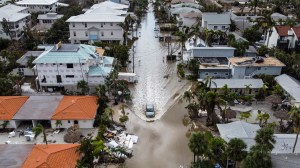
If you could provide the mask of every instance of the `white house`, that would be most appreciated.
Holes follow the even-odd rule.
[[[97,98],[94,96],[64,96],[61,100],[51,118],[51,124],[52,128],[68,128],[74,125],[78,125],[79,128],[93,128],[93,126],[98,106],[97,103]],[[62,122],[59,126],[57,121],[58,121]]]
[[[70,35],[70,39],[71,43],[92,43],[96,41],[108,42],[115,43],[122,43],[123,41],[123,35],[124,31],[120,25],[121,22],[122,24],[125,20],[125,16],[118,16],[110,14],[92,13],[86,13],[77,16],[73,16],[68,19],[67,22],[69,23]]]
[[[265,74],[268,75],[277,76],[281,74],[282,67],[286,65],[274,57],[232,57],[230,58],[229,59],[229,64],[231,71],[232,78],[251,78],[255,75]]]
[[[26,7],[22,7],[10,4],[7,5],[0,8],[0,23],[2,22],[4,18],[7,20],[9,27],[10,31],[10,35],[7,35],[4,31],[2,27],[2,24],[0,24],[0,37],[2,38],[9,39],[11,38],[15,40],[19,40],[22,36],[23,31],[25,26],[30,23],[30,14],[26,11],[28,11],[28,8]]]
[[[34,59],[35,59],[43,53],[45,51],[27,51],[23,56],[16,61],[16,62],[21,65],[19,67],[14,69],[13,72],[15,73],[19,73],[24,75],[25,76],[33,76],[37,74],[33,71],[33,69],[29,67],[28,66],[28,61],[30,57],[34,57]]]
[[[14,3],[16,4],[16,5],[24,7],[28,7],[30,12],[32,13],[36,13],[40,12],[41,13],[56,12],[56,5],[58,1],[59,0],[22,0]]]
[[[188,13],[183,13],[181,14],[177,17],[178,25],[179,26],[191,27],[196,25],[200,23],[202,16],[202,12],[190,12]]]
[[[91,9],[95,9],[101,7],[108,7],[113,9],[122,10],[128,11],[129,5],[122,4],[110,1],[106,1],[96,4],[94,4],[91,8]]]
[[[100,55],[102,49],[94,46],[81,44],[64,44],[58,43],[57,45],[53,46],[49,49],[41,54],[33,63],[36,64],[35,69],[37,72],[37,80],[39,84],[41,90],[50,91],[55,91],[64,88],[66,89],[75,90],[77,85],[78,81],[84,80],[88,82],[89,86],[93,87],[100,84],[104,83],[105,77],[112,71],[113,67],[114,58]]]
[[[38,18],[38,25],[41,31],[42,30],[46,30],[50,29],[54,22],[55,22],[59,19],[63,17],[63,15],[59,15],[56,13],[49,13],[45,14],[39,14],[37,20]]]
[[[288,96],[290,103],[295,106],[300,107],[300,82],[295,79],[292,77],[286,74],[282,74],[282,75],[275,77],[276,82],[279,84],[284,91],[286,95],[287,96]]]
[[[230,18],[230,14],[228,13],[224,13],[220,14],[216,13],[202,13],[202,27],[207,29],[210,30],[218,30],[225,31],[229,29],[231,23]]]
[[[294,48],[293,38],[294,34],[290,26],[276,26],[272,28],[271,31],[267,32],[267,37],[265,43],[265,45],[269,48],[276,47],[280,49],[287,50],[291,48]]]

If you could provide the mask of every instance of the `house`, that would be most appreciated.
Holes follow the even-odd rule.
[[[215,88],[220,91],[220,89],[227,85],[227,88],[231,90],[231,92],[233,92],[239,94],[254,95],[258,93],[259,89],[263,87],[264,83],[263,83],[262,79],[211,79],[212,84],[212,88]],[[249,85],[249,89],[247,88]]]
[[[293,34],[290,26],[275,26],[267,33],[267,37],[265,43],[265,45],[269,48],[276,47],[283,50],[289,50],[291,47],[291,42]]]
[[[195,0],[172,0],[171,3],[172,4],[185,3],[195,3]]]
[[[29,154],[32,150],[34,146],[33,144],[1,144],[0,147],[0,167],[3,168],[21,168],[24,162],[27,158]]]
[[[197,60],[199,63],[199,78],[202,79],[206,79],[207,77],[220,78],[230,78],[231,74],[231,70],[228,65],[228,58],[224,57],[204,57],[202,58],[197,58]]]
[[[278,13],[273,13],[272,15],[271,13],[271,18],[276,22],[282,22],[288,19],[288,17],[282,14]]]
[[[217,124],[218,129],[222,138],[223,139],[227,142],[234,138],[238,138],[242,140],[246,143],[248,152],[252,146],[256,144],[254,139],[256,135],[256,132],[260,129],[259,125],[255,124],[250,124],[243,121],[236,121],[231,123],[223,124]],[[274,145],[274,149],[270,152],[273,154],[292,154],[293,146],[295,142],[296,136],[296,134],[274,134],[274,138],[276,141]],[[300,137],[298,137],[298,141],[296,145],[295,152],[296,154],[300,153],[300,143],[299,141]]]
[[[243,31],[248,28],[253,26],[257,23],[256,22],[252,22],[259,18],[261,18],[261,16],[238,16],[233,13],[231,13],[231,19],[235,24],[238,30]]]
[[[15,115],[27,100],[30,97],[24,96],[0,96],[0,112],[1,110],[0,117],[0,124],[4,124],[2,123],[8,121],[7,128],[18,128],[16,127],[20,124],[17,122],[12,120]]]
[[[71,168],[76,167],[77,161],[80,157],[80,155],[77,151],[80,145],[81,144],[47,144],[49,145],[41,144],[36,144],[33,148],[32,150],[25,161],[22,166],[22,168],[38,168],[42,167],[57,168],[59,167],[64,168]]]
[[[23,36],[24,27],[26,27],[30,22],[30,15],[31,14],[27,13],[28,9],[27,7],[22,7],[11,4],[9,4],[0,8],[0,38],[18,40]],[[9,29],[9,34],[6,34],[2,26],[3,19],[6,19],[8,23]]]
[[[34,59],[35,59],[43,53],[45,51],[27,51],[23,56],[16,61],[20,66],[12,71],[15,73],[19,73],[25,76],[32,76],[36,75],[36,74],[32,68],[28,67],[28,62],[30,58],[30,57],[34,57]]]
[[[37,18],[38,20],[38,29],[42,31],[45,31],[51,28],[54,22],[55,22],[59,19],[63,17],[63,15],[59,15],[56,13],[48,13],[46,14],[39,14]]]
[[[54,113],[51,118],[51,124],[52,128],[58,128],[56,127],[64,128],[68,128],[74,125],[78,125],[79,128],[93,128],[94,121],[96,114],[98,106],[97,103],[97,98],[93,96],[64,96],[59,103]],[[61,122],[61,126],[56,124],[59,119]]]
[[[100,52],[102,49],[94,46],[82,44],[64,44],[58,43],[58,44],[43,52],[34,62],[37,73],[37,80],[40,90],[49,91],[55,91],[63,89],[76,90],[78,81],[84,80],[87,81],[91,89],[96,86],[104,83],[105,79],[113,69],[114,58],[106,56],[102,56]]]
[[[129,7],[129,5],[122,4],[110,1],[106,1],[96,4],[94,4],[91,8],[91,9],[95,9],[101,7],[108,7],[114,9],[128,11]]]
[[[231,23],[230,18],[230,14],[228,13],[224,13],[220,14],[216,13],[202,13],[202,22],[201,26],[206,29],[211,30],[215,30],[227,31],[229,28]]]
[[[16,5],[24,7],[28,7],[31,14],[32,13],[41,13],[56,12],[56,5],[58,1],[59,0],[22,0],[14,3],[16,4]]]
[[[67,21],[69,23],[70,35],[70,40],[72,44],[77,43],[92,43],[97,41],[113,43],[123,43],[123,39],[124,29],[119,25],[125,21],[125,17],[123,16],[118,16],[114,14],[96,13],[89,12],[91,13],[87,13],[75,16],[70,17]],[[106,1],[104,2],[108,2],[110,1]]]
[[[196,26],[200,21],[202,17],[202,12],[195,12],[194,11],[187,13],[183,13],[179,14],[179,16],[175,18],[177,18],[178,26],[189,27]]]
[[[190,47],[189,51],[192,58],[212,57],[224,57],[229,58],[234,56],[234,52],[235,48],[231,47]]]
[[[194,12],[198,13],[202,12],[199,10],[203,8],[201,5],[194,3],[180,3],[178,4],[172,4],[170,10],[171,15],[177,15],[185,13],[189,13]]]
[[[233,57],[229,58],[229,64],[231,71],[232,78],[251,78],[255,75],[258,75],[263,74],[268,75],[277,76],[281,74],[282,67],[286,66],[285,65],[275,57]]]
[[[279,84],[284,91],[289,100],[291,104],[295,106],[300,107],[300,82],[295,79],[292,77],[286,74],[282,74],[282,75],[275,77],[276,82]]]
[[[15,123],[16,129],[21,123],[25,123],[29,125],[32,125],[32,127],[36,127],[38,123],[42,122],[47,123],[49,126],[50,124],[51,117],[61,100],[62,100],[63,96],[30,96],[28,99],[22,106],[14,116],[13,119]]]

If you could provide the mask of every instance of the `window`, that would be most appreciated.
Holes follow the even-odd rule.
[[[101,27],[103,27],[103,24],[101,24]]]
[[[218,26],[214,26],[214,30],[217,30],[218,28]]]
[[[228,72],[226,72],[225,75],[228,76]]]
[[[206,76],[208,76],[208,73],[205,73]]]
[[[70,120],[68,120],[68,123],[70,123]]]
[[[67,68],[73,68],[73,64],[67,64]]]
[[[75,27],[75,23],[72,23],[72,26]]]
[[[110,23],[111,26],[113,26],[113,23]]]
[[[56,63],[53,63],[53,65],[56,65]]]
[[[113,36],[113,32],[111,32],[112,37]]]
[[[86,30],[85,35],[86,36],[88,36],[88,32]]]
[[[222,30],[225,30],[225,26],[222,26]]]
[[[74,75],[66,75],[66,78],[74,78]]]
[[[256,68],[259,70],[261,70],[261,67]]]
[[[57,84],[58,83],[62,83],[61,75],[56,75]]]
[[[214,71],[214,75],[217,75],[219,73],[215,72]]]
[[[73,35],[76,36],[76,32],[74,30]]]
[[[87,23],[85,23],[85,27],[87,27]]]
[[[104,36],[104,34],[105,33],[101,32],[101,36]]]

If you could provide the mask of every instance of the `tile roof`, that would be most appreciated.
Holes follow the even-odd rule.
[[[50,144],[46,145],[42,144],[37,144],[33,149],[24,163],[22,167],[23,168],[72,168],[76,167],[77,160],[79,159],[79,153],[76,152],[78,148],[81,145],[77,144]]]
[[[0,96],[0,120],[11,120],[13,117],[19,110],[26,101],[27,101],[28,97],[29,96]]]
[[[299,39],[300,35],[300,27],[294,27],[292,28],[295,33],[295,34]]]
[[[280,36],[288,36],[288,31],[289,31],[291,27],[289,26],[275,26],[275,28],[277,32],[279,35]]]
[[[51,119],[54,120],[69,120],[94,119],[95,117],[98,105],[97,104],[97,98],[94,96],[64,96],[62,100],[60,102],[56,110]]]

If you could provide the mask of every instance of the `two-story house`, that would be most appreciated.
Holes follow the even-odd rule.
[[[54,22],[55,22],[59,19],[63,17],[63,15],[60,15],[56,13],[48,13],[46,14],[39,14],[37,20],[38,18],[38,26],[39,30],[46,30],[50,29]]]
[[[231,71],[231,77],[235,79],[242,78],[252,78],[253,76],[262,74],[276,76],[280,75],[282,68],[286,65],[281,62],[281,61],[274,57],[233,57],[229,58],[229,64]]]
[[[28,7],[31,14],[32,13],[41,13],[56,12],[57,7],[56,6],[58,0],[22,0],[14,3],[16,4],[16,5],[24,7]]]
[[[85,13],[77,16],[74,16],[70,17],[67,21],[69,24],[70,35],[70,39],[71,43],[92,43],[98,41],[113,43],[122,43],[123,41],[123,34],[124,32],[120,24],[124,22],[125,21],[125,17],[123,16],[119,16],[108,14],[89,13]]]
[[[59,43],[52,47],[43,53],[36,59],[34,61],[37,78],[38,85],[40,86],[39,90],[50,91],[55,91],[64,88],[64,89],[75,90],[77,85],[78,81],[84,80],[88,82],[89,86],[92,88],[97,85],[103,84],[105,79],[108,74],[112,71],[113,67],[114,58],[100,55],[101,49],[97,47],[89,45],[79,44],[63,44]]]
[[[202,13],[202,22],[201,26],[206,29],[211,30],[218,30],[225,31],[229,29],[231,23],[230,18],[230,14],[228,13],[220,13],[222,14],[214,13]]]
[[[275,26],[268,32],[267,33],[267,37],[265,43],[265,45],[269,48],[276,47],[278,48],[286,51],[294,47],[294,44],[292,43],[294,34],[290,26]]]
[[[22,36],[24,29],[27,25],[28,24],[29,26],[30,19],[30,15],[28,12],[28,8],[26,7],[22,7],[11,4],[9,4],[0,8],[0,37],[2,38],[9,39],[11,38],[15,40],[19,40]],[[3,31],[2,23],[3,19],[6,19],[8,23],[9,29],[10,34],[6,34],[4,30]]]

